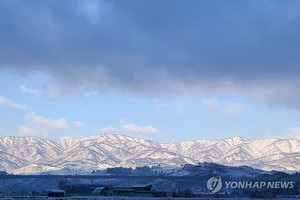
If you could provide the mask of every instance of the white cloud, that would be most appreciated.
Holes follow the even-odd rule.
[[[101,127],[100,132],[103,133],[114,133],[119,132],[119,129],[116,128],[111,125],[107,125],[109,126]]]
[[[76,128],[83,128],[84,127],[84,123],[80,121],[75,121],[74,124]]]
[[[46,118],[42,116],[36,114],[32,112],[26,116],[26,124],[20,127],[18,133],[23,136],[34,135],[42,136],[47,137],[50,131],[56,130],[59,129],[64,129],[68,128],[68,124],[65,119],[59,118],[61,119],[54,119]]]
[[[22,136],[28,135],[32,135],[32,134],[34,131],[32,127],[26,126],[21,126],[18,131],[19,135],[24,135]]]
[[[29,88],[24,85],[21,85],[19,88],[21,92],[28,94],[35,95],[35,96],[39,96],[41,93],[41,91],[37,89],[33,89]]]
[[[220,102],[215,99],[206,99],[202,101],[206,106],[212,110],[214,110],[221,113],[229,116],[233,116],[239,114],[243,111],[243,107],[240,104],[236,103],[224,104]]]
[[[295,128],[291,128],[290,130],[286,135],[287,138],[297,139],[300,140],[300,127],[293,127]]]
[[[148,134],[154,134],[158,132],[158,131],[155,127],[151,126],[149,126],[141,127],[134,124],[125,124],[127,125],[123,125],[122,128],[124,131],[137,133]]]
[[[11,100],[4,97],[1,97],[0,95],[0,105],[4,105],[14,109],[28,109],[28,107],[24,105],[18,104]]]
[[[28,88],[27,86],[23,85],[19,86],[19,89],[22,93],[36,96],[40,96],[42,95],[53,98],[63,98],[68,97],[68,95],[72,94],[73,90],[69,87],[65,87],[61,85],[56,84],[50,81],[49,81],[46,86],[41,87],[33,89],[34,88]],[[97,95],[95,94],[90,94],[86,96]]]
[[[43,117],[44,116],[36,115],[35,113],[31,113],[26,117],[28,118],[34,122],[45,126],[47,127],[54,128],[67,128],[68,124],[67,126],[66,120],[61,118],[62,119],[51,119]]]

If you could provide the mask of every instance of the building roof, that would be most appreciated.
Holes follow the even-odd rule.
[[[131,186],[131,188],[152,188],[152,185],[150,184],[138,184]]]
[[[64,190],[54,189],[49,189],[45,191],[47,192],[60,193],[65,193],[65,191]]]
[[[110,188],[106,187],[99,187],[95,188],[92,192],[93,193],[100,193],[104,190],[108,190]]]

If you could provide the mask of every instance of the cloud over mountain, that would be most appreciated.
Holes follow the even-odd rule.
[[[126,124],[122,126],[122,129],[125,131],[137,133],[148,134],[153,134],[157,133],[158,130],[154,127],[150,125],[151,126],[138,126],[134,124]]]
[[[32,112],[33,113],[29,113],[26,117],[26,124],[20,127],[18,133],[19,131],[19,135],[26,136],[31,135],[35,135],[44,136],[42,137],[48,136],[48,134],[49,130],[54,129],[66,129],[68,126],[68,124],[66,120],[62,118],[58,119],[54,119],[46,118],[37,114]]]

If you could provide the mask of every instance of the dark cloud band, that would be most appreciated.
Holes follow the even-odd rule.
[[[286,92],[295,90],[299,85],[300,43],[300,1],[186,1],[175,0],[169,1],[94,1],[36,1],[32,0],[22,1],[13,1],[0,1],[0,67],[26,72],[37,71],[48,73],[65,85],[80,86],[88,86],[96,90],[117,90],[150,93],[155,92],[171,93],[176,92],[235,90],[253,96],[260,96],[264,99],[277,99],[284,91],[289,97],[281,102],[294,105],[300,97],[293,92]],[[258,87],[268,90],[273,95],[258,95]]]

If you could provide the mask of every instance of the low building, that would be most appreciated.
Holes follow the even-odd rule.
[[[48,197],[64,197],[66,193],[64,190],[48,190],[47,193]]]
[[[93,195],[97,195],[106,196],[110,195],[110,191],[111,191],[109,187],[99,187],[95,188],[92,192]]]
[[[117,196],[152,196],[152,185],[144,185],[138,184],[140,185],[135,185],[128,187],[98,187],[94,189],[92,193],[95,195],[112,196],[116,195]]]

